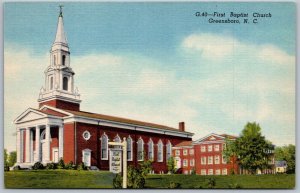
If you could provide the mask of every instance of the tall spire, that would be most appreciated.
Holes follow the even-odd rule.
[[[53,45],[56,44],[65,44],[65,46],[69,46],[67,44],[67,39],[64,31],[63,18],[62,7],[64,6],[60,5],[59,8],[60,6],[60,11],[59,15],[58,20],[57,30],[55,40]]]

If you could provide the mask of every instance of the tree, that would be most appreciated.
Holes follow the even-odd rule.
[[[170,157],[167,161],[168,172],[169,171],[172,175],[175,171],[175,161],[173,157]]]
[[[264,136],[262,136],[261,131],[259,124],[255,123],[247,123],[239,137],[235,141],[228,144],[224,153],[227,157],[234,156],[238,157],[239,164],[243,167],[241,168],[247,169],[250,173],[254,174],[257,169],[263,169],[268,168],[268,162],[270,158],[269,150],[273,148],[272,144],[266,140]]]
[[[8,154],[6,149],[4,149],[4,164],[5,166],[8,165]]]
[[[295,173],[295,145],[293,145],[289,144],[291,145],[280,147],[276,147],[275,150],[275,160],[278,161],[286,161],[287,163],[287,173]]]
[[[8,160],[8,164],[10,167],[14,166],[15,162],[16,164],[17,155],[16,151],[11,151],[13,152],[10,152]]]

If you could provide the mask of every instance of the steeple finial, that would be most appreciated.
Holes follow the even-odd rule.
[[[63,5],[59,5],[60,9],[60,12],[59,17],[63,17],[62,10]]]

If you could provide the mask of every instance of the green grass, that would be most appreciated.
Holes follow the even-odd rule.
[[[65,170],[39,170],[37,171],[12,171],[4,173],[5,177],[4,181],[6,188],[51,188],[55,189],[55,188],[59,189],[64,188],[113,188],[112,183],[114,175],[107,171],[87,171]]]
[[[65,170],[41,170],[37,171],[15,171],[5,172],[5,188],[50,188],[54,189],[69,188],[113,188],[112,183],[114,175],[107,171],[87,171]],[[243,175],[221,176],[210,176],[188,175],[148,175],[146,178],[146,188],[168,188],[171,182],[180,183],[182,188],[208,188],[208,178],[214,178],[216,183],[215,188],[229,188],[229,183],[236,187],[239,186],[242,188],[254,188],[258,189],[265,188],[286,188],[290,189],[295,187],[295,174],[283,174],[281,175]]]
[[[180,183],[182,188],[208,188],[207,182],[209,178],[215,178],[216,183],[215,188],[219,188],[223,189],[225,188],[229,188],[229,183],[236,187],[238,184],[242,188],[250,189],[249,188],[261,189],[265,188],[284,189],[286,188],[291,189],[295,187],[295,175],[293,174],[286,175],[285,173],[281,175],[242,175],[220,176],[211,176],[189,175],[147,175],[146,186],[148,188],[168,188],[170,182]]]

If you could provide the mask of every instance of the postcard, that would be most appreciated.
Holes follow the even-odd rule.
[[[296,12],[296,4],[291,2],[81,2],[5,2],[4,7],[4,182],[6,188],[55,189],[75,188],[80,189],[111,189],[116,188],[165,189],[170,188],[181,189],[291,189],[295,188],[295,126]]]

